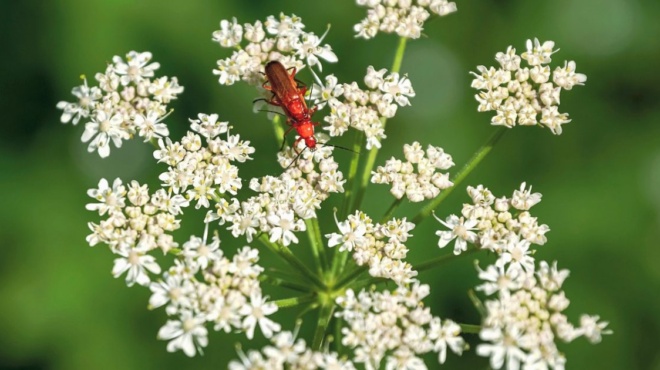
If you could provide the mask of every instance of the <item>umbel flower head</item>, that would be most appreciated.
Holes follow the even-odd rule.
[[[573,86],[585,84],[587,77],[583,74],[575,72],[576,65],[574,61],[565,61],[563,67],[556,67],[553,72],[548,65],[551,61],[551,56],[558,50],[554,50],[554,42],[548,40],[542,43],[537,39],[527,40],[526,51],[520,55],[516,55],[516,49],[509,45],[506,52],[497,53],[495,59],[500,64],[500,68],[477,66],[478,73],[472,72],[475,77],[472,83],[472,87],[482,91],[475,96],[479,104],[478,111],[496,111],[496,115],[491,120],[492,125],[505,126],[510,128],[516,125],[540,126],[549,128],[553,134],[558,135],[562,133],[562,126],[570,121],[568,114],[558,112],[561,90],[571,90]],[[522,59],[526,62],[527,66],[521,66]]]
[[[81,119],[87,120],[82,138],[82,142],[89,142],[88,152],[98,151],[100,157],[107,157],[110,153],[110,141],[119,149],[123,141],[137,135],[147,141],[156,138],[168,137],[169,133],[167,126],[162,122],[168,115],[167,104],[183,91],[183,87],[178,85],[177,77],[166,77],[154,78],[154,71],[160,67],[159,63],[151,62],[152,56],[150,52],[138,52],[132,51],[125,55],[126,60],[118,56],[112,58],[113,63],[108,65],[104,73],[97,73],[95,77],[100,86],[89,87],[84,77],[82,85],[74,88],[71,93],[78,98],[77,102],[70,103],[64,101],[57,103],[57,108],[63,111],[61,118],[62,123],[72,122],[75,126]]]
[[[444,0],[395,0],[355,0],[358,5],[368,8],[367,13],[367,17],[353,27],[357,37],[368,39],[375,37],[378,32],[391,33],[395,33],[401,37],[416,39],[420,37],[423,29],[423,24],[431,15],[444,16],[457,11],[456,3]]]
[[[390,192],[395,198],[400,199],[405,195],[410,202],[419,202],[437,197],[442,189],[450,188],[453,184],[449,179],[449,174],[437,172],[435,170],[447,170],[454,165],[451,156],[445,153],[442,148],[429,145],[425,153],[420,143],[414,141],[411,145],[405,144],[403,149],[405,161],[399,160],[393,157],[386,162],[385,166],[379,166],[372,174],[371,183],[392,184]]]
[[[102,180],[87,193],[93,200],[87,207],[102,219],[89,225],[88,245],[106,244],[115,257],[111,275],[124,278],[128,286],[146,286],[151,292],[148,309],[163,308],[168,318],[157,334],[170,352],[179,351],[190,357],[201,353],[209,344],[209,329],[245,336],[249,342],[261,335],[271,342],[261,349],[238,350],[238,360],[230,362],[229,369],[428,369],[423,357],[435,357],[434,363],[444,364],[449,351],[459,355],[468,349],[464,335],[477,334],[481,341],[475,351],[497,369],[563,369],[566,361],[556,342],[569,342],[581,336],[594,343],[610,332],[597,315],[582,315],[579,327],[570,323],[564,312],[570,302],[562,289],[569,272],[534,258],[535,247],[546,244],[549,228],[529,212],[543,197],[524,183],[509,197],[496,198],[484,185],[466,187],[472,202],[464,204],[460,213],[437,219],[444,229],[436,231],[439,249],[453,243],[453,251],[413,266],[407,254],[415,246],[412,231],[420,220],[431,215],[441,200],[466,176],[448,177],[454,159],[437,145],[404,144],[403,159],[392,158],[373,171],[376,155],[386,139],[385,122],[395,116],[399,107],[409,106],[415,93],[407,74],[368,66],[362,84],[342,82],[334,75],[320,76],[323,63],[338,61],[324,37],[307,31],[299,16],[282,14],[251,23],[239,24],[236,19],[222,20],[212,39],[222,47],[233,49],[231,56],[218,61],[214,72],[222,86],[244,81],[254,86],[270,106],[285,106],[279,93],[265,89],[274,85],[263,67],[276,60],[283,65],[291,84],[282,89],[308,111],[304,122],[289,113],[286,124],[304,137],[299,128],[304,123],[319,146],[300,141],[276,154],[282,169],[261,165],[270,172],[254,178],[242,177],[239,169],[258,150],[238,132],[245,126],[233,127],[214,113],[201,113],[189,120],[190,128],[181,138],[171,138],[164,120],[168,113],[166,105],[183,91],[174,78],[154,77],[159,65],[147,51],[114,58],[104,73],[96,74],[97,87],[84,83],[73,90],[77,103],[59,102],[62,123],[87,121],[83,141],[90,141],[89,149],[107,157],[111,140],[118,148],[123,140],[138,136],[155,145],[154,161],[162,166],[156,191],[136,181]],[[575,73],[572,61],[550,74],[548,65],[555,44],[534,41],[520,57],[511,49],[496,56],[501,69],[481,67],[472,85],[480,89],[480,110],[497,110],[493,123],[508,126],[538,122],[558,134],[567,116],[556,114],[560,90],[584,83],[586,76]],[[432,287],[420,281],[418,272],[465,253],[492,254],[484,269],[475,261],[483,303],[476,304],[482,316],[479,325],[460,324],[431,312],[424,301]],[[456,11],[455,3],[444,0],[357,0],[358,4],[368,7],[368,18],[355,27],[359,37],[370,38],[378,32],[396,32],[405,39],[420,37],[424,21],[432,14],[445,15]],[[359,206],[369,181],[390,185],[394,203],[377,222]],[[311,342],[298,337],[300,322],[289,332],[287,317],[275,313],[291,306],[319,310],[316,330]],[[369,150],[368,156],[353,152],[348,175],[324,136],[338,137],[356,129],[353,147]],[[192,205],[205,213],[203,234],[176,242],[175,234]],[[415,218],[391,217],[404,198],[413,203],[431,200]],[[319,220],[331,197],[344,197],[341,211],[334,210],[335,224],[323,225]],[[259,264],[263,248],[281,258],[287,270]],[[295,73],[307,66],[317,83],[308,90]],[[311,123],[311,115],[326,108],[325,118]],[[287,289],[296,295],[269,299]],[[300,258],[308,253],[313,264]],[[520,68],[524,58],[529,67]]]

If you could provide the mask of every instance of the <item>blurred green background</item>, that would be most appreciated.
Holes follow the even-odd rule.
[[[88,248],[86,222],[97,219],[84,209],[87,188],[95,187],[100,177],[133,179],[154,184],[161,167],[154,166],[150,148],[138,142],[129,143],[106,160],[88,154],[80,139],[83,126],[60,125],[56,102],[72,99],[71,88],[80,84],[79,74],[91,79],[115,55],[148,49],[161,64],[159,75],[177,76],[186,92],[171,105],[176,110],[167,120],[176,138],[198,112],[217,113],[258,149],[255,160],[242,167],[244,177],[280,173],[273,156],[279,145],[264,114],[252,114],[254,90],[242,84],[222,87],[211,73],[217,59],[230,55],[210,40],[221,19],[236,17],[241,24],[282,12],[301,16],[308,29],[322,35],[328,23],[333,25],[326,39],[339,57],[339,63],[324,65],[324,72],[336,74],[341,81],[361,80],[367,66],[390,67],[397,40],[393,35],[380,35],[372,42],[353,38],[352,28],[366,13],[351,1],[221,1],[95,0],[22,1],[0,0],[0,74],[2,125],[0,144],[0,369],[222,369],[235,354],[234,344],[245,336],[212,334],[205,356],[188,359],[181,352],[170,355],[155,334],[166,319],[164,310],[147,311],[148,289],[126,288],[123,280],[110,277],[113,257],[104,247]],[[460,166],[494,129],[489,124],[490,114],[478,114],[468,72],[480,64],[494,65],[493,55],[511,45],[522,51],[526,38],[553,39],[561,51],[554,56],[552,66],[575,59],[578,71],[588,76],[587,85],[562,94],[561,111],[569,112],[573,120],[557,138],[547,130],[519,128],[507,133],[493,152],[467,180],[466,184],[486,184],[497,196],[508,195],[525,180],[545,199],[532,212],[550,226],[549,241],[536,256],[572,270],[564,289],[572,302],[567,312],[574,323],[581,313],[600,314],[616,333],[594,347],[582,339],[564,347],[570,369],[660,369],[660,124],[660,3],[656,0],[566,0],[544,1],[504,0],[458,1],[458,13],[426,23],[424,38],[409,43],[401,70],[410,76],[418,96],[387,126],[388,139],[377,163],[393,155],[401,156],[401,145],[415,140],[444,147]],[[433,286],[429,301],[437,315],[468,323],[478,319],[465,293],[478,282],[470,259],[465,258],[434,272],[423,273],[420,278]],[[413,263],[449,252],[435,248],[437,223],[429,219],[414,230],[410,258]],[[368,194],[364,209],[377,219],[390,199],[384,186]],[[450,355],[446,368],[486,368],[487,362],[470,352],[462,360]],[[438,212],[441,217],[457,212],[467,196],[457,190]],[[185,222],[179,241],[202,231],[200,221]],[[405,204],[396,216],[413,216],[415,207]],[[334,225],[326,212],[322,231],[332,232]],[[226,232],[222,243],[233,245]],[[283,298],[282,292],[271,292],[274,298]],[[300,78],[311,81],[307,71]],[[264,265],[271,257],[264,251]]]

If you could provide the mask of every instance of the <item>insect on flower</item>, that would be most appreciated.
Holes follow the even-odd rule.
[[[266,103],[283,108],[287,118],[287,123],[290,127],[284,134],[285,137],[294,128],[300,137],[294,143],[293,147],[297,152],[297,145],[301,140],[305,142],[306,147],[313,151],[316,149],[317,141],[314,135],[314,126],[319,124],[311,121],[312,114],[316,111],[316,107],[309,109],[304,98],[307,88],[303,83],[295,79],[296,69],[293,67],[290,74],[280,62],[276,61],[269,61],[265,67],[265,73],[267,80],[263,85],[264,89],[270,91],[274,94]]]

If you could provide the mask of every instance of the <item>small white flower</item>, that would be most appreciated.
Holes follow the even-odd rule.
[[[212,114],[209,115],[201,113],[198,115],[198,119],[190,119],[191,125],[191,130],[195,131],[203,136],[208,139],[214,138],[220,134],[228,132],[228,122],[218,122],[218,114]]]
[[[343,222],[339,222],[335,213],[335,221],[340,232],[341,233],[334,233],[324,235],[329,239],[328,243],[328,247],[333,247],[339,245],[339,251],[352,251],[355,247],[364,245],[367,241],[365,235],[367,227],[362,221],[356,218],[350,218]]]
[[[191,286],[180,275],[165,273],[164,276],[164,280],[150,283],[149,287],[152,292],[149,302],[148,309],[154,309],[160,307],[166,304],[170,303],[166,309],[167,313],[171,315],[175,314],[180,307],[191,308],[192,303],[189,297],[191,290]]]
[[[237,24],[236,18],[232,18],[231,22],[227,20],[221,20],[220,25],[220,30],[214,31],[213,34],[213,41],[218,42],[221,46],[226,47],[234,47],[240,44],[242,40],[243,33],[243,29],[241,25]]]
[[[551,61],[551,55],[555,52],[554,47],[554,41],[546,41],[541,44],[539,40],[536,37],[533,41],[529,39],[527,40],[526,45],[527,51],[521,54],[522,59],[526,59],[529,65],[533,66],[550,63]]]
[[[102,98],[102,91],[97,87],[88,87],[86,78],[83,78],[83,85],[72,88],[72,94],[78,98],[78,103],[71,103],[64,101],[62,101],[57,104],[57,108],[63,110],[63,112],[60,119],[62,123],[68,123],[70,120],[74,126],[81,120],[79,119],[88,117],[96,101]]]
[[[449,215],[444,222],[435,215],[436,220],[451,230],[444,231],[437,231],[436,235],[440,237],[438,244],[438,247],[443,248],[453,240],[456,239],[454,250],[454,254],[457,255],[467,250],[467,243],[474,243],[477,239],[477,234],[474,232],[477,221],[473,219],[466,220],[462,217],[460,218],[454,215]]]
[[[599,322],[600,318],[598,315],[591,316],[589,315],[582,315],[580,318],[580,326],[579,331],[592,343],[599,343],[602,339],[602,335],[605,334],[605,335],[612,334],[612,330],[605,330],[609,323],[604,321]]]
[[[151,280],[147,272],[147,271],[157,275],[162,271],[160,267],[153,256],[146,254],[138,249],[119,249],[116,253],[122,257],[115,259],[112,273],[115,278],[127,271],[126,281],[127,285],[131,286],[135,283],[145,286],[150,284]]]
[[[124,62],[122,58],[118,56],[113,57],[114,71],[117,75],[120,75],[120,83],[125,86],[132,82],[138,83],[139,82],[146,78],[154,76],[154,71],[160,67],[160,64],[156,62],[148,64],[152,58],[152,54],[149,52],[143,52],[139,53],[135,51],[130,51],[126,56],[126,62]]]
[[[130,138],[129,133],[121,126],[124,121],[123,117],[120,113],[109,110],[100,109],[94,112],[92,116],[91,121],[85,124],[85,130],[81,138],[82,142],[87,142],[91,140],[88,146],[88,152],[92,152],[98,150],[99,155],[104,158],[110,155],[110,148],[109,144],[111,140],[117,148],[121,147],[122,140]]]
[[[120,178],[116,178],[113,182],[112,188],[110,188],[107,180],[103,178],[99,182],[97,189],[89,189],[87,192],[88,195],[101,203],[90,203],[86,205],[86,209],[90,211],[98,211],[99,215],[103,215],[108,212],[110,213],[119,212],[125,205],[126,190]]]
[[[277,306],[271,302],[267,302],[268,297],[262,297],[260,292],[254,292],[250,297],[250,301],[240,308],[239,313],[245,317],[242,322],[242,326],[246,333],[247,339],[253,339],[256,326],[258,324],[262,332],[266,338],[270,338],[275,332],[279,332],[281,328],[280,324],[276,323],[268,318],[267,316],[277,312]]]
[[[293,211],[288,210],[278,213],[273,212],[266,216],[268,223],[271,224],[271,228],[269,232],[271,242],[281,242],[285,247],[293,243],[297,244],[299,239],[295,236],[294,231],[305,231],[305,224],[300,220],[295,220]]]
[[[444,364],[446,360],[447,348],[451,349],[456,354],[461,355],[466,346],[464,339],[460,337],[461,329],[459,325],[450,320],[444,320],[444,324],[441,324],[441,320],[437,317],[430,321],[429,337],[433,342],[433,350],[438,353],[438,361],[440,364]]]
[[[194,316],[190,311],[184,311],[179,320],[168,320],[166,324],[158,331],[158,338],[162,340],[169,340],[167,347],[167,352],[174,352],[181,349],[187,356],[192,357],[204,347],[208,344],[207,330],[204,326],[205,320],[201,315]]]
[[[328,44],[321,46],[321,43],[329,31],[329,27],[324,34],[320,37],[313,34],[303,34],[299,42],[294,43],[294,48],[296,51],[296,55],[305,60],[308,66],[311,67],[318,65],[319,72],[322,70],[322,66],[319,61],[319,58],[323,59],[331,63],[337,62],[337,57]]]
[[[520,332],[514,329],[504,332],[498,328],[493,328],[483,327],[480,332],[480,338],[485,341],[493,343],[491,344],[479,344],[476,349],[477,355],[486,357],[490,357],[490,366],[494,369],[500,369],[506,362],[508,370],[519,369],[521,364],[525,363],[527,356],[524,351],[520,349],[521,336]]]
[[[138,131],[138,135],[145,138],[145,143],[153,138],[169,137],[169,131],[166,125],[161,122],[168,115],[161,115],[157,110],[148,110],[145,115],[138,113],[134,119],[134,123]]]

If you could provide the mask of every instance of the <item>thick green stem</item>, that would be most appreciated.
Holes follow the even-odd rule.
[[[341,273],[342,272],[350,252],[346,251],[341,251],[337,250],[334,255],[332,263],[332,271],[331,269],[332,274],[331,276],[335,277],[335,280]]]
[[[324,249],[317,217],[304,220],[305,222],[308,236],[311,245],[311,249],[317,264],[317,268],[319,275],[323,275],[323,271],[327,270],[327,262]]]
[[[323,340],[334,311],[335,305],[333,300],[328,300],[324,302],[319,311],[318,323],[314,334],[312,348],[317,351],[320,351],[323,344]]]
[[[482,318],[487,316],[487,310],[481,301],[477,296],[473,289],[468,291],[468,296],[479,313]]]
[[[358,131],[355,137],[352,150],[353,152],[351,159],[346,185],[345,191],[344,198],[340,212],[340,218],[345,219],[350,211],[349,209],[350,205],[352,199],[355,186],[355,179],[357,174],[359,161],[360,157],[359,152],[362,145],[362,141],[364,137],[364,133],[362,131]]]
[[[399,199],[395,199],[395,200],[390,206],[381,219],[380,223],[386,223],[392,216],[397,207],[402,203],[403,197]]]
[[[396,72],[397,74],[400,70],[406,46],[407,40],[408,39],[404,37],[400,37],[399,40],[392,67],[391,72]]]
[[[290,251],[287,247],[278,245],[269,241],[267,234],[262,234],[259,238],[260,242],[266,246],[270,250],[300,272],[303,276],[307,278],[315,285],[325,290],[325,285],[319,278],[316,274],[315,274]]]
[[[364,167],[360,184],[351,210],[358,209],[360,206],[370,178],[371,174],[379,149],[376,146],[369,151],[367,161]],[[399,72],[405,50],[407,38],[401,37],[395,54],[393,65],[391,71],[392,73]],[[383,130],[385,130],[387,119],[383,117],[381,120]]]
[[[276,304],[278,308],[283,308],[292,307],[312,302],[317,298],[314,294],[303,296],[284,299],[278,300],[271,302]]]
[[[364,272],[368,270],[369,269],[365,266],[359,266],[354,269],[354,270],[350,272],[345,276],[340,279],[333,287],[333,289],[337,290],[342,288],[356,279]]]
[[[434,199],[429,203],[413,218],[412,222],[417,225],[431,214],[454,189],[468,176],[493,148],[503,135],[508,128],[502,126],[495,131],[486,143],[477,150],[465,165],[451,180],[454,184],[449,188],[442,191],[439,196]]]
[[[465,324],[459,324],[461,323],[457,324],[460,326],[461,330],[462,333],[471,334],[477,334],[481,331],[481,326],[479,325]]]
[[[282,287],[301,292],[308,292],[311,290],[309,286],[307,286],[275,277],[264,275],[266,274],[262,273],[259,278],[259,280],[266,283],[274,286],[278,286]]]

